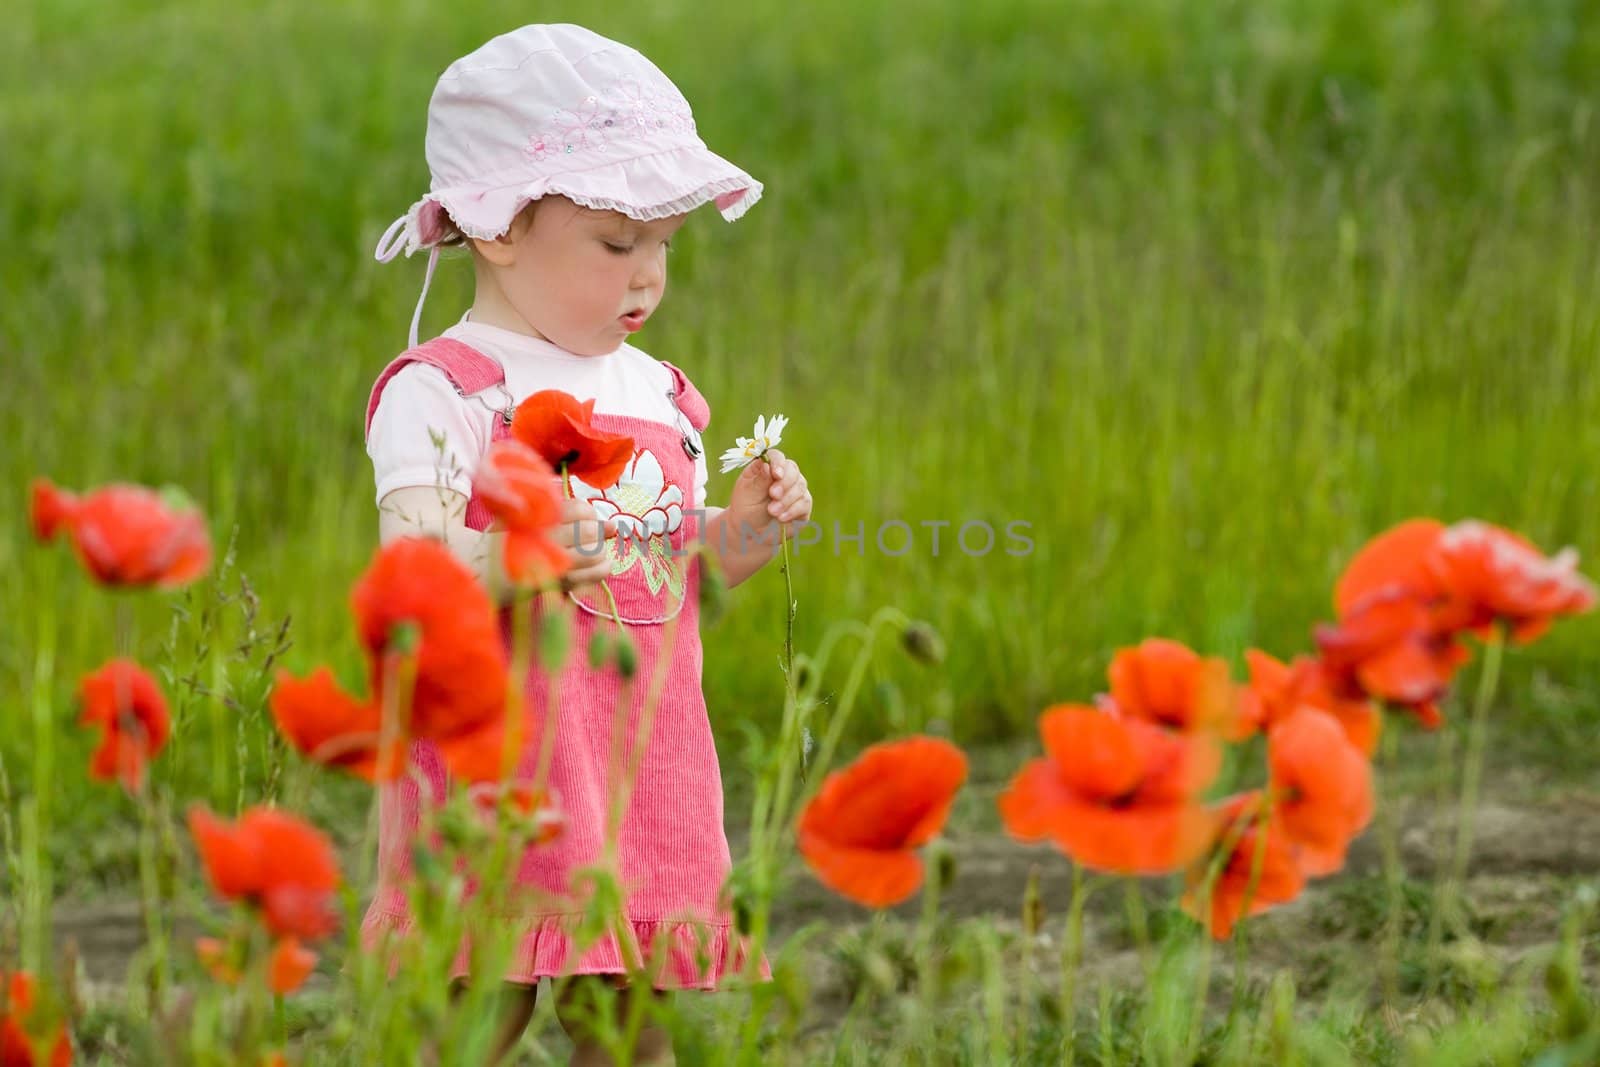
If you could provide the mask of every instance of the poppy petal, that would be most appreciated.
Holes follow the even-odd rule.
[[[823,884],[844,896],[869,907],[883,908],[899,904],[913,895],[922,882],[923,872],[920,857],[908,850],[879,850],[835,845],[815,835],[802,833],[799,840],[799,850],[808,865]]]

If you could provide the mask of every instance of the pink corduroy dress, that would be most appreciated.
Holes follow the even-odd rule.
[[[746,966],[747,946],[735,932],[721,896],[732,863],[724,829],[721,777],[702,690],[702,649],[698,629],[699,560],[686,549],[697,539],[699,520],[681,502],[693,500],[695,465],[685,449],[683,428],[649,419],[596,413],[595,426],[634,438],[635,456],[620,482],[603,497],[621,513],[666,529],[647,538],[613,538],[609,587],[639,659],[635,677],[625,683],[613,666],[591,669],[585,651],[597,627],[615,629],[605,592],[596,587],[568,596],[573,625],[572,653],[560,674],[550,788],[566,822],[558,839],[526,851],[517,870],[518,885],[540,891],[529,896],[546,902],[528,914],[505,979],[530,984],[545,976],[626,973],[628,959],[645,959],[658,988],[712,988]],[[573,872],[601,858],[609,799],[607,776],[618,706],[628,701],[627,738],[635,737],[657,671],[664,668],[664,682],[618,841],[626,920],[633,944],[625,947],[609,934],[580,953],[572,935],[585,904],[573,887]],[[434,746],[417,741],[409,752],[416,772],[381,788],[379,883],[362,928],[366,944],[412,929],[405,891],[412,846],[427,806],[442,804],[451,783]],[[504,371],[494,359],[457,340],[437,338],[401,354],[383,371],[372,390],[367,413],[368,430],[385,385],[405,364],[420,362],[439,368],[464,397],[503,383]],[[706,428],[710,412],[704,398],[675,366],[673,402],[696,431]],[[550,677],[535,664],[525,685],[529,708],[546,709]],[[520,778],[533,779],[539,731],[534,730],[517,771]],[[473,529],[487,528],[491,516],[476,497],[468,503],[465,521]],[[495,419],[494,438],[509,436],[509,418]],[[454,977],[468,973],[465,945],[454,966]],[[502,611],[502,635],[510,649],[511,613]],[[762,958],[760,976],[771,974]]]

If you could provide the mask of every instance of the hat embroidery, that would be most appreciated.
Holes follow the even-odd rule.
[[[693,134],[697,129],[687,101],[679,95],[645,88],[636,79],[623,79],[609,86],[598,95],[589,95],[577,106],[554,113],[549,117],[550,127],[530,135],[522,152],[530,162],[541,162],[553,156],[589,151],[606,152],[610,144],[668,132]]]

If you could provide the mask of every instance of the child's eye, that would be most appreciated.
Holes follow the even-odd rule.
[[[631,246],[624,246],[607,241],[603,244],[610,251],[617,254],[624,255],[631,253],[632,250]]]

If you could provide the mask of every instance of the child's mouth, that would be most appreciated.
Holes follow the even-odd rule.
[[[640,329],[648,316],[643,310],[635,310],[619,317],[619,321],[628,332],[634,332]]]

